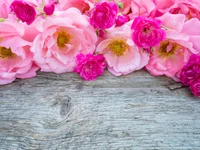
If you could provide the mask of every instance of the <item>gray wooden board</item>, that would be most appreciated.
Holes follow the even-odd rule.
[[[0,150],[66,150],[124,150],[200,150],[200,100],[193,97],[188,88],[184,87],[180,84],[166,77],[153,77],[143,70],[126,76],[114,77],[107,71],[97,80],[88,82],[84,81],[77,75],[73,73],[60,74],[48,73],[38,73],[37,77],[31,79],[17,80],[11,84],[0,87]]]

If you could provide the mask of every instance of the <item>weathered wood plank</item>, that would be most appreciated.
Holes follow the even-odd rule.
[[[96,81],[86,82],[82,81],[77,75],[71,73],[59,75],[51,73],[39,73],[36,78],[24,80],[18,80],[12,84],[0,87],[0,150],[20,150],[24,149],[31,150],[55,150],[70,149],[91,150],[95,149],[104,150],[178,150],[200,150],[200,100],[194,98],[187,88],[165,77],[154,78],[144,71],[140,71],[129,75],[117,78],[107,72]]]

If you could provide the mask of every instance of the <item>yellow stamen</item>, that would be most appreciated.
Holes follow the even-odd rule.
[[[181,48],[181,46],[179,44],[168,41],[163,41],[160,43],[159,52],[160,57],[168,57],[174,55],[174,54],[177,50]]]
[[[70,34],[68,34],[65,32],[59,32],[57,38],[57,46],[60,48],[65,48],[66,46],[66,44],[68,44],[70,40],[71,36],[70,38]]]
[[[10,48],[6,49],[8,48],[2,47],[0,45],[0,58],[4,58],[2,59],[6,58],[10,58],[15,56],[15,55],[11,50]]]
[[[124,40],[115,40],[111,42],[108,46],[108,47],[116,56],[120,56],[124,55],[125,51],[127,50],[128,46]]]

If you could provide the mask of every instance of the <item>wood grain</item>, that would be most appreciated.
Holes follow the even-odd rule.
[[[71,73],[64,74],[44,73],[39,72],[36,78],[23,80],[17,80],[13,83],[5,86],[0,86],[0,150],[69,150],[165,150],[200,150],[200,100],[194,98],[187,88],[165,77],[153,77],[143,70],[124,76],[116,78],[107,72],[95,81],[88,82],[82,81],[78,75]]]

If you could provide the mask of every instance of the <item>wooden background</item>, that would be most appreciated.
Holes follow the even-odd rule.
[[[38,76],[32,79],[21,80],[17,80],[13,83],[5,86],[0,86],[0,150],[69,150],[150,150],[200,150],[200,99],[194,98],[188,89],[166,77],[153,77],[143,70],[126,76],[116,77],[107,72],[95,81],[88,82],[82,81],[79,76],[73,73],[63,74],[59,75],[51,73],[38,73]]]

